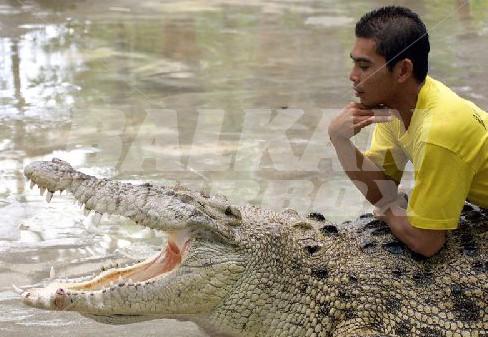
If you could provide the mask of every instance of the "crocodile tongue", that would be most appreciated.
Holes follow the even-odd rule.
[[[182,231],[172,232],[168,234],[168,240],[167,247],[162,249],[159,255],[155,257],[154,261],[141,268],[138,269],[131,274],[125,277],[130,278],[135,282],[145,281],[164,274],[171,271],[181,264],[184,255],[187,251],[190,237],[188,231],[184,230]]]
[[[161,252],[152,263],[147,266],[141,270],[139,270],[131,275],[127,275],[134,281],[137,282],[147,280],[170,271],[180,264],[182,260],[182,256],[181,251],[177,244],[173,241],[169,241],[166,250]]]

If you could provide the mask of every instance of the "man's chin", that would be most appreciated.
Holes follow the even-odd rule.
[[[375,102],[370,101],[364,98],[360,97],[360,103],[368,109],[377,109],[384,108],[385,106],[383,103]]]
[[[359,102],[364,106],[367,108],[371,108],[374,106],[371,103],[371,102],[364,98],[360,97]]]

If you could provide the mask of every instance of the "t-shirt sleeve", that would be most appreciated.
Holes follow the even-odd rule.
[[[414,156],[417,163],[414,164],[416,168],[415,177],[415,183],[408,206],[407,213],[408,219],[411,225],[418,228],[445,230],[457,228],[462,209],[470,188],[471,183],[474,176],[474,171],[455,153],[443,147],[427,143],[423,143],[420,147],[421,152]]]
[[[375,163],[378,167],[383,168],[386,175],[390,177],[398,183],[400,183],[406,163],[407,163],[408,159],[404,152],[400,147],[392,130],[390,123],[381,123],[375,125],[370,148],[363,154]]]

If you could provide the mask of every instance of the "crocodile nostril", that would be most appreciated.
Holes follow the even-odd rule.
[[[56,308],[56,309],[61,310],[64,308],[67,302],[68,297],[64,289],[62,288],[58,288],[56,291],[53,303]]]

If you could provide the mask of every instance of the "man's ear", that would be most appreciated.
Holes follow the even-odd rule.
[[[409,78],[413,76],[413,64],[411,60],[407,58],[406,58],[396,64],[394,69],[395,77],[396,77],[398,82],[402,83],[406,82]]]

